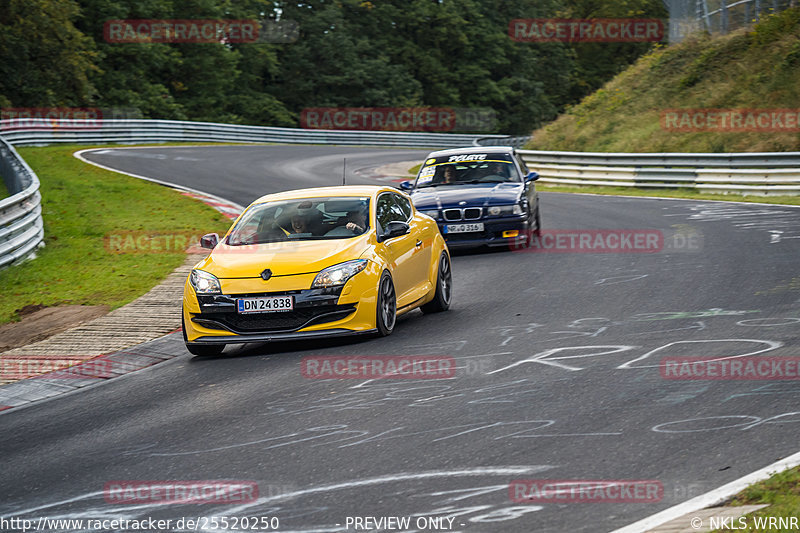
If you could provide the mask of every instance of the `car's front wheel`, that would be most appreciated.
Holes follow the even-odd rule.
[[[380,279],[378,286],[376,326],[380,336],[387,336],[392,333],[396,320],[396,296],[392,278],[388,271],[384,271]]]
[[[189,343],[187,337],[185,329],[185,323],[182,316],[182,326],[184,342],[188,351],[193,355],[198,356],[213,356],[221,354],[225,347],[225,344],[207,344]]]
[[[536,228],[534,233],[537,237],[541,237],[542,226],[541,221],[541,212],[539,203],[537,200],[536,209],[535,221],[536,223]]]
[[[433,300],[421,306],[422,313],[432,313],[444,311],[449,308],[452,294],[452,276],[449,256],[446,252],[442,252],[439,262],[435,294]]]
[[[528,219],[528,231],[526,235],[526,240],[522,247],[526,248],[530,248],[533,246],[534,238],[541,239],[541,218],[539,205],[537,200],[535,213],[531,212]],[[532,229],[534,225],[536,229]]]

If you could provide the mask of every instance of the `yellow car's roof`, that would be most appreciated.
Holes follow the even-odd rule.
[[[351,186],[335,186],[300,189],[271,194],[265,195],[253,202],[253,204],[279,200],[311,198],[334,196],[356,197],[373,196],[385,190],[388,191],[401,192],[390,186],[357,185]]]

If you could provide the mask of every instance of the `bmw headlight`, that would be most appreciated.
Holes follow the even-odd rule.
[[[488,214],[492,216],[503,216],[518,215],[522,215],[523,213],[522,207],[518,204],[513,205],[491,206],[487,209]]]
[[[208,294],[221,293],[221,289],[219,281],[215,276],[207,272],[200,270],[191,270],[190,283],[197,293],[202,294]]]
[[[430,217],[434,219],[434,220],[438,219],[439,215],[439,211],[437,210],[422,210],[419,212]]]
[[[368,261],[365,259],[358,259],[345,262],[324,269],[318,273],[312,283],[311,288],[320,288],[333,287],[343,285],[352,277],[366,268]]]

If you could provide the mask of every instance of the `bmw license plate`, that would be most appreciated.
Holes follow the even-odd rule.
[[[484,231],[484,223],[464,223],[462,224],[449,224],[444,226],[445,234],[459,233],[480,232]]]
[[[241,298],[236,300],[238,313],[261,313],[285,311],[292,311],[294,302],[293,296],[276,296],[272,297],[263,297]]]

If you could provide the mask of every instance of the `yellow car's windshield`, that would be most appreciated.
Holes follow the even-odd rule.
[[[259,244],[292,240],[313,240],[350,238],[364,233],[369,227],[369,197],[321,197],[278,201],[259,204],[250,207],[233,229],[227,240],[227,244],[234,246]]]

